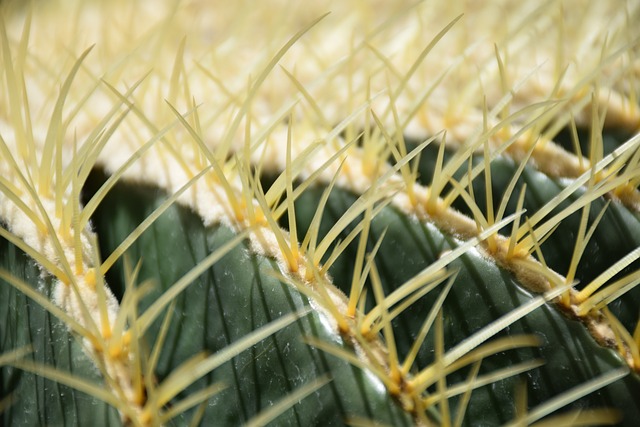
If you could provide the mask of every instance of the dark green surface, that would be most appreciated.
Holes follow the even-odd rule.
[[[386,393],[377,380],[346,362],[303,343],[304,337],[315,337],[341,346],[341,340],[315,311],[238,355],[186,389],[172,404],[215,382],[227,387],[207,401],[202,425],[239,425],[305,385],[327,376],[334,379],[275,419],[274,425],[340,425],[353,418],[370,419],[393,425],[411,424],[411,420]],[[170,325],[155,374],[159,383],[194,354],[218,352],[265,324],[309,305],[307,299],[274,277],[274,261],[251,253],[247,243],[243,241],[175,298]],[[542,347],[519,349],[485,358],[479,375],[537,358],[545,361],[544,366],[474,391],[466,413],[465,425],[499,425],[514,418],[514,390],[521,379],[527,382],[529,408],[572,388],[625,365],[613,351],[599,347],[580,323],[566,318],[550,305],[544,305],[494,337],[536,334],[542,339]],[[204,227],[198,216],[174,204],[124,254],[133,265],[140,260],[139,284],[150,279],[155,288],[141,300],[140,313],[201,260],[235,237],[226,226]],[[535,298],[520,287],[513,277],[473,250],[447,266],[460,272],[443,307],[445,348],[452,347],[496,319]],[[99,382],[98,374],[61,322],[3,282],[0,297],[9,303],[0,306],[1,353],[32,343],[36,360]],[[21,398],[2,414],[6,425],[76,425],[87,420],[120,423],[114,409],[70,388],[4,366],[1,371],[2,397],[10,393]],[[420,223],[387,206],[372,222],[368,246],[370,251],[382,233],[386,233],[376,259],[386,295],[460,243],[430,225]],[[150,187],[119,184],[110,192],[92,218],[104,259],[166,198],[162,191]],[[585,283],[639,244],[637,218],[623,207],[612,203],[587,250],[578,277]],[[640,416],[640,382],[636,375],[630,375],[569,405],[564,410],[612,407],[622,411],[624,425],[632,426]],[[443,285],[407,308],[393,323],[400,359],[404,358]],[[561,229],[543,247],[546,261],[562,273],[571,254],[579,212],[566,220]],[[524,206],[532,213],[560,191],[563,185],[527,167],[517,189],[526,181],[529,190]],[[0,260],[11,273],[38,287],[42,284],[38,270],[29,259],[4,240]],[[319,186],[308,189],[295,204],[298,235],[304,237],[325,187]],[[321,238],[357,198],[347,192],[334,188],[326,206],[320,232]],[[337,260],[330,271],[336,285],[349,292],[357,240]],[[612,304],[612,309],[627,326],[636,324],[638,309],[637,289]],[[516,168],[507,160],[499,159],[492,163],[494,195],[503,192]],[[107,273],[107,281],[119,299],[124,295],[124,265],[122,259]],[[418,356],[415,369],[421,369],[434,362],[434,336],[430,332]],[[144,335],[147,350],[154,347],[164,312]],[[448,386],[465,381],[470,369],[464,369],[447,377]],[[95,172],[85,190],[88,198],[105,177]],[[190,410],[173,420],[174,425],[187,425],[196,410]],[[422,155],[421,174],[428,176],[429,155]],[[593,218],[605,201],[597,199],[591,212]],[[476,194],[483,194],[482,177],[478,177]],[[451,398],[451,409],[454,414],[459,398]],[[515,208],[512,200],[508,212]]]
[[[625,366],[615,353],[596,344],[581,324],[566,318],[551,306],[545,305],[509,327],[499,336],[536,333],[545,343],[538,349],[523,349],[494,356],[484,361],[480,372],[487,372],[524,361],[542,358],[546,364],[522,376],[528,383],[529,406],[533,407],[560,393],[606,372]],[[473,251],[449,265],[451,269],[459,269],[459,274],[444,305],[445,348],[450,348],[492,321],[530,300],[533,296],[519,287],[513,278]],[[370,241],[371,247],[385,229],[386,234],[376,259],[387,294],[436,260],[443,251],[456,246],[456,242],[429,225],[421,224],[400,214],[392,208],[385,208],[373,221]],[[467,413],[467,425],[499,425],[512,419],[516,379],[510,379],[477,390],[473,393]],[[640,382],[636,376],[629,376],[572,404],[567,409],[615,407],[624,413],[624,425],[633,426],[640,417]],[[406,354],[439,291],[435,291],[416,303],[395,321],[394,332],[401,356]],[[325,212],[321,234],[325,233],[355,199],[352,195],[334,189]],[[298,230],[303,235],[308,227],[310,213],[322,194],[322,187],[305,193],[297,205]],[[349,284],[352,272],[352,260],[355,255],[354,244],[331,269],[337,284]],[[418,367],[424,367],[433,362],[433,337],[431,333],[418,358]],[[448,385],[466,380],[467,370],[449,377]]]
[[[339,345],[340,339],[321,322],[318,314],[312,313],[239,355],[190,387],[187,394],[214,382],[223,382],[229,387],[209,400],[202,425],[237,425],[248,420],[299,387],[327,374],[334,380],[274,420],[274,425],[341,425],[352,417],[376,420],[393,425],[410,424],[410,420],[387,395],[379,382],[343,361],[310,347],[301,340],[305,337],[314,336]],[[273,277],[273,262],[263,257],[250,254],[246,244],[240,244],[191,285],[177,298],[169,330],[156,373],[160,381],[185,360],[203,350],[213,352],[222,349],[259,327],[308,304],[305,298]],[[141,309],[149,305],[158,295],[208,254],[231,239],[234,234],[224,226],[205,228],[198,217],[184,208],[173,206],[166,212],[141,236],[126,254],[132,259],[142,259],[139,280],[153,279],[157,285],[156,290],[143,300]],[[94,224],[101,237],[101,252],[107,255],[143,219],[162,201],[160,193],[150,188],[118,186],[105,200],[94,218]],[[110,284],[121,282],[123,272],[119,263],[108,275]],[[154,344],[161,318],[151,328],[146,336],[149,346]]]
[[[78,341],[72,337],[67,328],[62,322],[0,278],[0,354],[31,345],[33,352],[26,356],[26,360],[31,360],[86,379],[99,385],[102,381],[97,369],[84,353]],[[0,416],[0,426],[85,426],[88,420],[93,420],[91,425],[98,426],[120,425],[120,418],[116,411],[103,402],[64,385],[9,366],[2,366],[0,370],[0,400],[7,398],[14,402]],[[0,237],[0,268],[21,279],[47,295],[51,290],[51,279],[42,280],[40,270],[28,256],[4,239]]]
[[[585,249],[576,272],[577,288],[581,289],[620,259],[640,246],[640,217],[618,202],[612,200]],[[518,198],[524,183],[527,187],[523,208],[527,210],[525,216],[531,216],[567,187],[569,180],[553,179],[527,165],[517,183],[507,206],[505,217],[515,212]],[[563,220],[561,225],[543,244],[541,248],[545,261],[550,268],[563,275],[567,274],[575,246],[576,236],[580,225],[582,210],[578,210]],[[519,166],[511,160],[500,156],[491,162],[491,171],[494,212],[497,211],[507,187]],[[626,296],[611,303],[609,307],[627,329],[631,332],[635,329],[640,312],[640,287],[635,287]],[[419,169],[422,183],[430,183],[434,168],[437,148],[429,146],[422,155]],[[473,188],[478,206],[486,216],[485,185],[485,177],[481,173],[474,181]],[[602,197],[592,202],[589,215],[587,230],[606,205],[607,200]],[[585,190],[580,188],[570,196],[549,214],[545,218],[550,218],[568,206],[584,194]],[[453,207],[468,215],[472,215],[471,211],[464,200],[460,197],[453,203]],[[640,259],[618,273],[617,279],[640,269]],[[468,172],[466,165],[455,173],[455,177],[458,181]],[[474,156],[474,166],[483,161],[482,156]],[[452,152],[446,152],[445,161],[452,156]],[[509,226],[503,233],[507,235],[512,231]]]

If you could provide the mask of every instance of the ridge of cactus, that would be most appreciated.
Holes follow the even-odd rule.
[[[640,286],[640,161],[638,56],[640,5],[549,1],[539,6],[506,1],[487,4],[320,2],[305,6],[285,1],[210,5],[206,2],[95,2],[1,2],[0,227],[0,315],[0,415],[6,423],[70,425],[94,421],[104,425],[266,424],[517,425],[629,425],[640,416]]]

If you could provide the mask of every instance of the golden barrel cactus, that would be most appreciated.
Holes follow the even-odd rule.
[[[4,1],[0,5],[0,414],[4,425],[504,425],[633,425],[640,417],[640,192],[640,53],[640,3],[633,1],[437,1],[413,2],[317,1],[207,2],[202,0],[124,1]]]

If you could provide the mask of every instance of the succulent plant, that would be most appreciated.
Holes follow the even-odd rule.
[[[633,425],[640,417],[640,133],[640,27],[640,3],[632,1],[464,2],[339,2],[71,1],[0,2],[0,221],[0,413],[3,425],[540,425]]]

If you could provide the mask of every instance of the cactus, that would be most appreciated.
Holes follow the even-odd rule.
[[[505,0],[474,6],[448,2],[313,2],[136,2],[98,1],[1,3],[0,171],[0,415],[5,425],[542,425],[632,425],[640,416],[640,192],[639,30],[640,6],[634,2],[549,1],[541,5]]]

